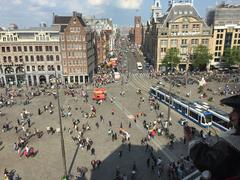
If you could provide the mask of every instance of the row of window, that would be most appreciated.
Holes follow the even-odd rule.
[[[39,52],[43,51],[44,47],[45,49],[45,51],[53,51],[53,49],[57,52],[59,51],[59,47],[57,46],[13,46],[11,47],[1,47],[1,51],[4,52],[28,52],[28,51],[32,52],[34,51]]]
[[[72,35],[66,35],[66,40],[69,41],[85,41],[85,36],[84,36],[80,34],[76,34]],[[63,41],[65,40],[65,36],[63,34],[61,37],[62,42]]]
[[[85,64],[88,62],[85,60],[79,59],[81,60],[73,60],[63,61],[63,65],[67,65],[67,61],[68,63],[68,65],[78,65],[82,64],[80,65]]]
[[[77,68],[68,68],[69,72],[72,73],[80,73],[84,74],[87,73],[87,68],[83,67],[79,67]]]
[[[44,56],[42,55],[32,56],[34,55],[29,56],[25,55],[27,56],[24,56],[25,60],[25,62],[30,62],[28,61],[34,62],[35,60],[38,61],[44,61],[44,60],[48,61],[52,61],[57,60],[55,61],[60,61],[60,56],[58,55],[54,56],[52,55],[48,55]],[[14,56],[12,60],[12,56],[3,56],[3,62],[5,63],[10,62],[8,63],[12,63],[14,58],[14,62],[19,62],[23,62],[23,56]],[[55,60],[54,58],[55,56]]]
[[[65,48],[70,49],[82,50],[86,50],[86,45],[85,44],[81,44],[77,43],[78,44],[71,43],[73,44],[68,43],[66,48],[64,42],[62,45],[62,50],[65,50]]]
[[[181,41],[182,46],[183,45],[187,45],[189,41],[188,39],[181,39],[183,40],[173,39],[170,41],[170,44],[173,46],[177,46],[178,42]],[[168,40],[161,40],[160,44],[162,45],[160,46],[167,46],[168,44]],[[199,44],[199,41],[201,40],[197,39],[191,39],[191,44]],[[201,42],[201,44],[206,45],[208,45],[209,41],[208,39],[202,39]]]
[[[54,65],[50,65],[46,66],[42,65],[37,65],[39,66],[26,66],[26,71],[28,72],[33,71],[37,71],[35,70],[40,71],[46,71],[44,70],[50,71],[54,71],[55,70]],[[60,65],[57,65],[56,67],[57,71],[61,71],[61,69]]]
[[[200,28],[200,24],[192,24],[191,28],[192,26],[192,29],[199,29]],[[190,25],[188,24],[183,24],[182,27],[182,29],[189,29]],[[178,25],[171,25],[171,29],[176,29],[174,30],[179,29],[180,26]]]
[[[72,51],[68,51],[68,52],[61,54],[64,56],[62,56],[65,60],[66,57],[71,58],[86,58],[86,52]]]

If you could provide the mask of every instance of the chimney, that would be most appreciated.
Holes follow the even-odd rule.
[[[77,16],[77,12],[75,11],[73,11],[73,16],[76,17]]]

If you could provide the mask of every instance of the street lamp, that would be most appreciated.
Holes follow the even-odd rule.
[[[63,133],[61,113],[60,102],[59,90],[58,85],[56,69],[54,69],[55,73],[55,77],[56,89],[57,95],[58,109],[59,121],[60,127],[61,143],[61,147],[62,157],[63,163],[64,173],[64,177],[67,178],[68,174],[67,175],[66,160],[66,156],[65,151],[64,140]]]
[[[168,129],[168,127],[170,123],[170,122],[171,118],[170,120],[171,116],[171,109],[170,104],[172,101],[172,92],[171,94],[173,85],[173,79],[172,74],[169,75],[171,75],[169,90],[168,94],[169,94],[168,110],[167,123],[168,121],[167,131]],[[173,60],[172,58],[170,64],[169,62],[170,66],[170,68],[171,74],[173,71]]]

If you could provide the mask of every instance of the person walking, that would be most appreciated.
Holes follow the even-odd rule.
[[[120,126],[120,128],[123,128],[123,125],[121,121]]]
[[[113,126],[112,125],[111,121],[109,121],[109,127]]]
[[[128,145],[128,150],[130,153],[131,149],[131,142],[129,142]]]
[[[15,128],[15,132],[18,133],[18,126],[16,124]]]
[[[150,158],[148,158],[147,161],[147,166],[149,169],[150,165]]]
[[[128,127],[131,128],[131,123],[130,121]]]
[[[122,156],[122,150],[120,150],[118,154],[121,159]]]
[[[99,126],[98,122],[97,121],[96,124],[95,124],[98,130]]]
[[[93,147],[91,150],[91,155],[95,155],[95,149]]]
[[[104,122],[104,119],[102,115],[100,115],[100,121],[103,122]]]

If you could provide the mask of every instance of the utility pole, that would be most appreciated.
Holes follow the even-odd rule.
[[[172,102],[172,95],[171,91],[172,93],[173,82],[173,78],[171,74],[170,73],[171,76],[169,90],[168,95],[169,95],[168,110],[168,114],[167,118],[168,126],[169,126],[171,115],[171,107],[170,103]],[[170,70],[172,74],[173,71],[173,66],[172,68],[173,64],[173,60],[171,59],[172,60],[170,66],[171,64],[171,66]]]
[[[54,69],[55,71],[55,78],[56,86],[57,96],[58,108],[59,120],[60,128],[61,142],[61,146],[62,158],[63,162],[64,174],[64,178],[68,179],[67,178],[68,174],[67,175],[66,160],[65,150],[64,141],[63,132],[62,123],[60,102],[59,90],[58,85],[56,69]]]

